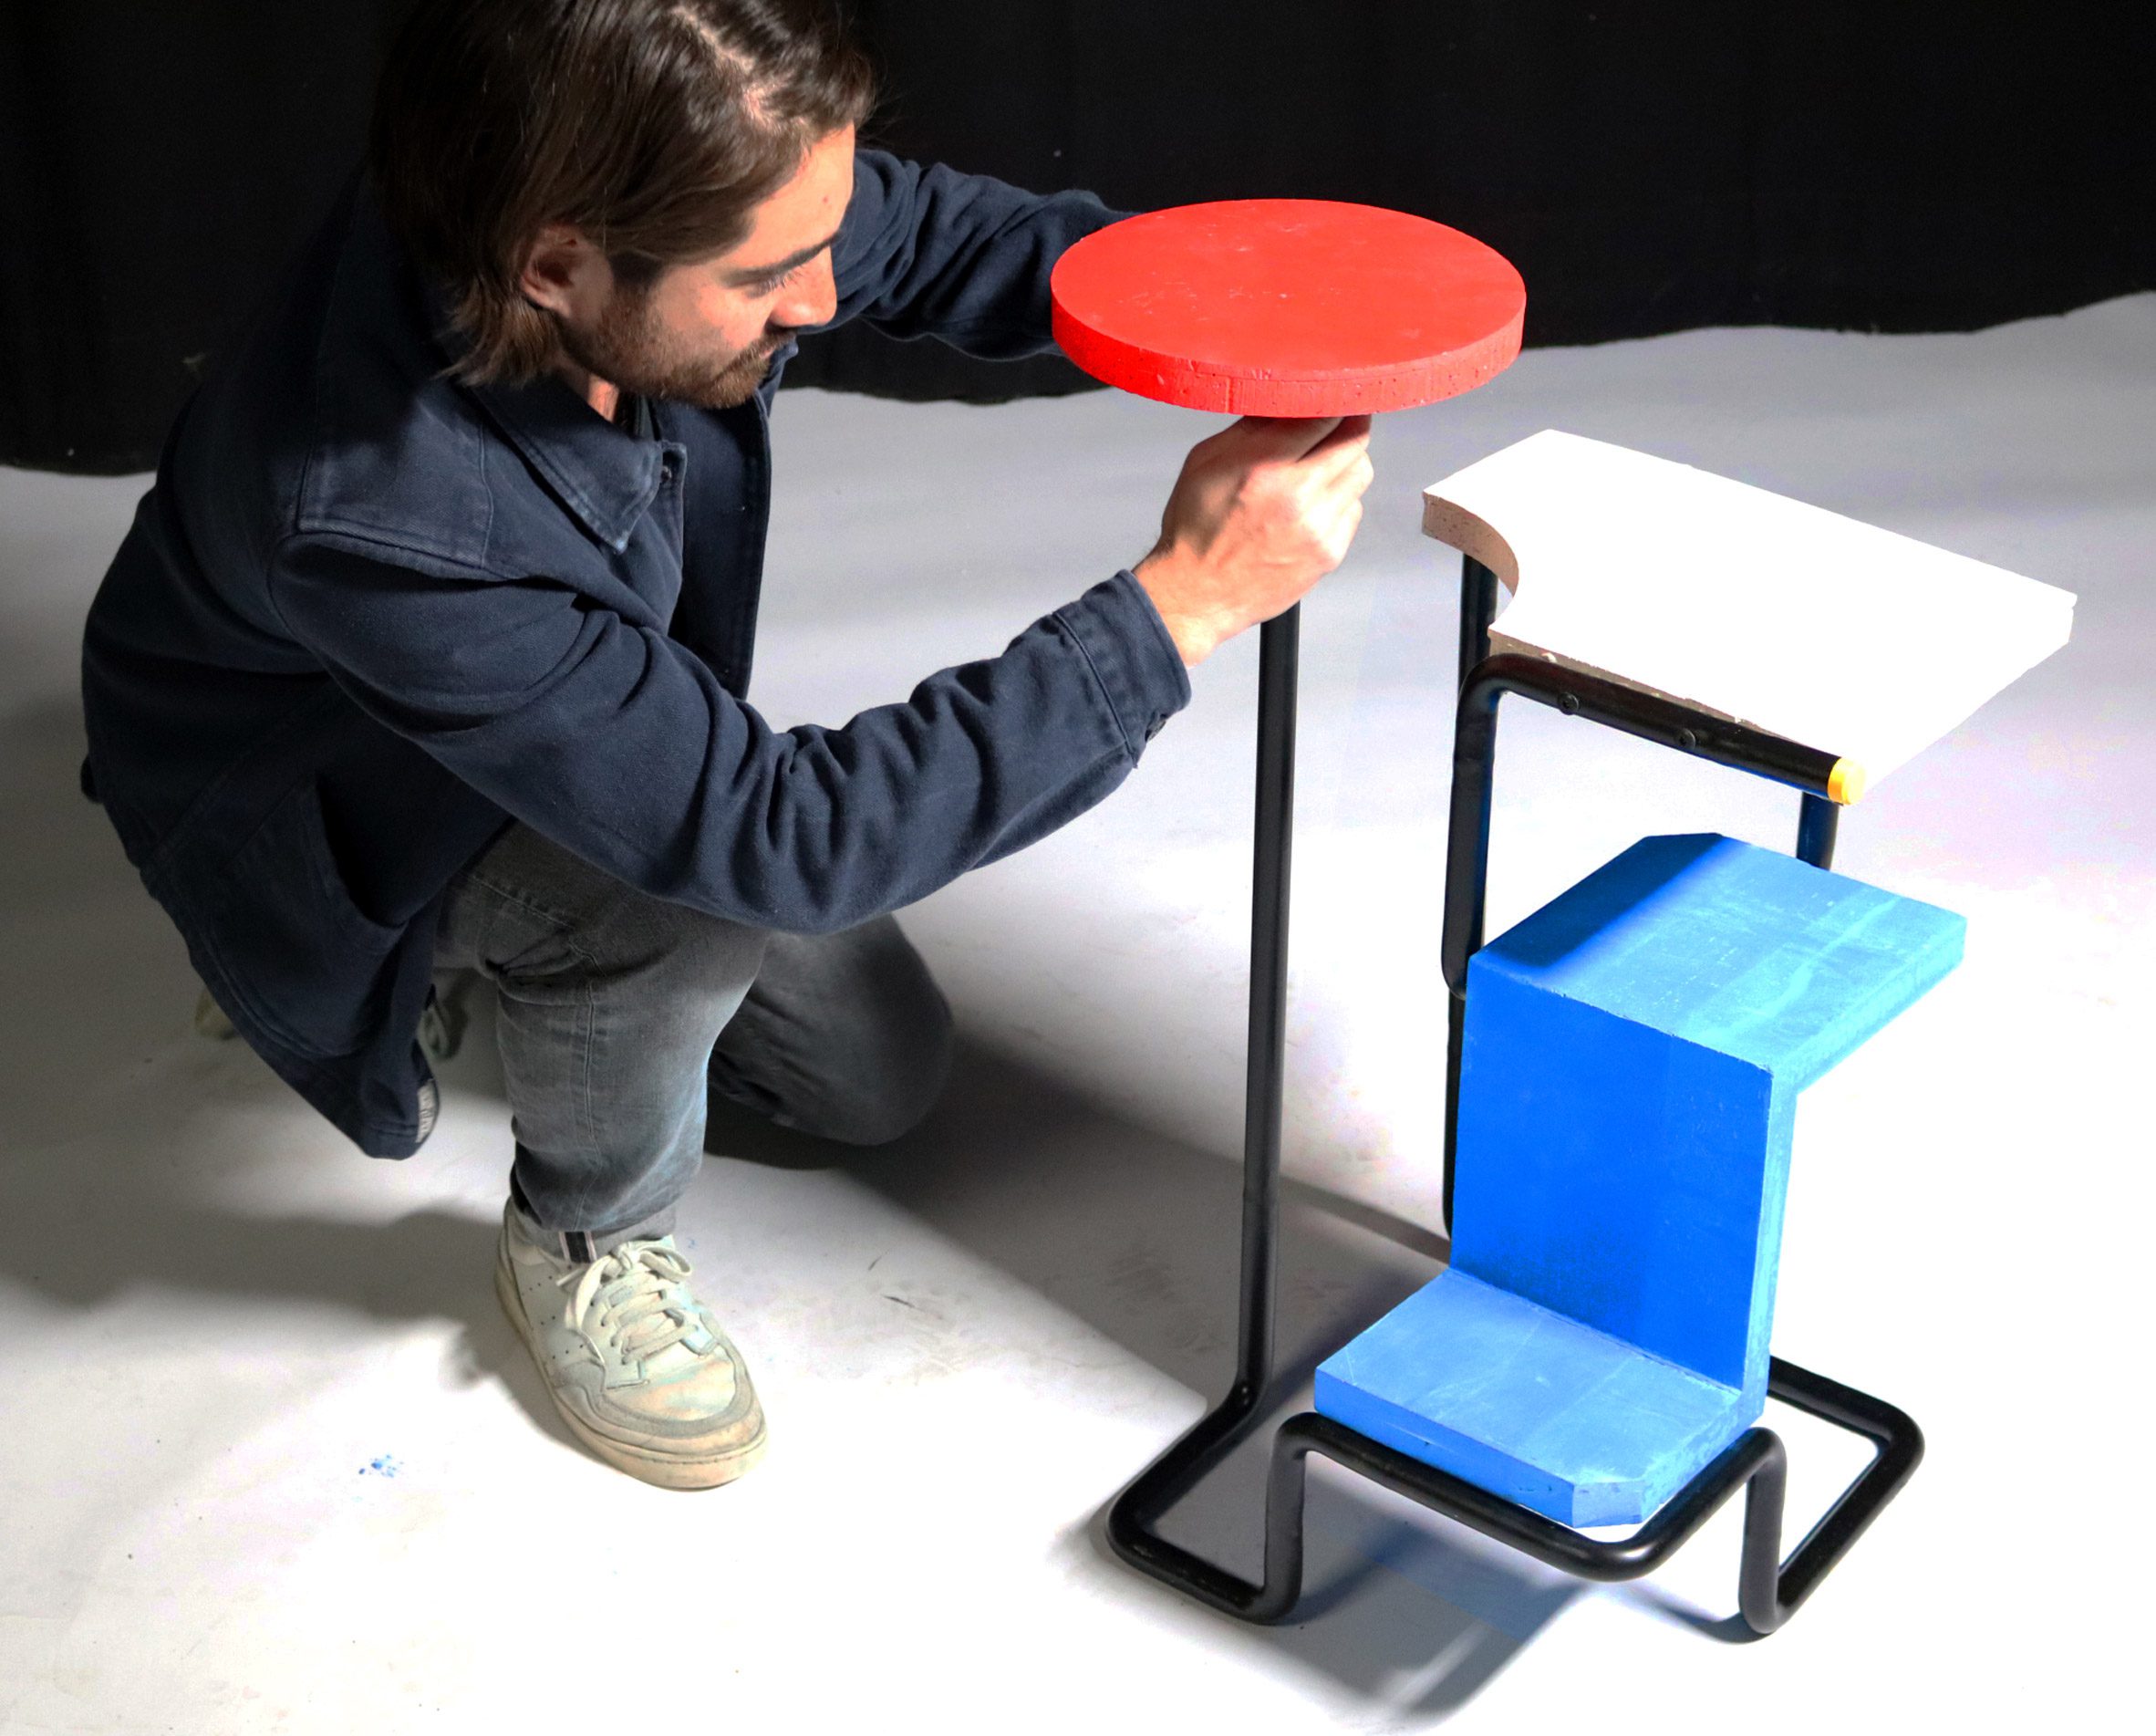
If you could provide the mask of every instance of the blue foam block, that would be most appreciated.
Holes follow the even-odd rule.
[[[1796,1095],[1937,982],[1961,958],[1964,924],[1958,916],[1736,841],[1710,835],[1644,839],[1480,951],[1469,962],[1450,1270],[1322,1368],[1320,1409],[1416,1456],[1575,1524],[1642,1517],[1761,1412]]]
[[[1469,964],[1451,1265],[1764,1401],[1774,1287],[1797,1094],[1902,1012],[1959,962],[1965,926],[1961,917],[1736,840],[1709,835],[1643,839],[1477,953]]]
[[[1470,1020],[1476,976],[1507,976],[1767,1069],[1794,1090],[1807,1086],[1896,1016],[1959,962],[1966,923],[1956,914],[1740,841],[1710,834],[1644,838],[1477,951],[1470,962]]]
[[[1314,1408],[1384,1444],[1567,1524],[1588,1527],[1643,1520],[1702,1469],[1752,1420],[1740,1393],[1454,1270],[1439,1275],[1319,1367]]]

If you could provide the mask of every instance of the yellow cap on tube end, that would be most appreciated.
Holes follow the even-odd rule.
[[[1827,785],[1828,798],[1840,805],[1852,805],[1863,795],[1866,785],[1865,774],[1861,764],[1849,759],[1838,759],[1830,771]]]

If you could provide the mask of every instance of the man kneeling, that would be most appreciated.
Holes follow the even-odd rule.
[[[496,1263],[499,1292],[571,1428],[607,1461],[658,1485],[702,1489],[736,1478],[762,1452],[766,1427],[741,1357],[689,1284],[673,1213],[700,1163],[709,1091],[795,1129],[867,1145],[894,1138],[928,1111],[948,1069],[950,1010],[891,912],[1052,832],[1108,795],[1191,691],[1187,672],[1224,639],[1290,607],[1345,555],[1369,481],[1368,422],[1241,421],[1197,445],[1173,487],[1156,548],[1017,635],[1000,656],[941,672],[841,728],[772,729],[745,702],[769,499],[769,407],[798,335],[856,318],[1000,359],[1049,349],[1048,274],[1065,247],[1120,215],[1084,192],[1043,196],[857,146],[874,93],[866,61],[812,0],[420,0],[384,68],[367,161],[299,255],[255,328],[187,404],[85,629],[86,779],[222,1010],[267,1064],[370,1156],[409,1157],[432,1130],[439,1093],[416,1035],[437,969],[475,969],[494,982],[514,1149]]]

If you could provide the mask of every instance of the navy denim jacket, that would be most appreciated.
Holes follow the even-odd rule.
[[[558,381],[468,389],[441,377],[452,351],[437,295],[416,274],[356,178],[248,338],[187,403],[88,618],[82,668],[88,752],[83,776],[220,1005],[266,1063],[371,1156],[409,1157],[429,1135],[439,1098],[415,1032],[430,990],[434,928],[447,883],[515,819],[651,895],[773,930],[828,933],[899,908],[1053,831],[1114,791],[1191,690],[1179,656],[1150,599],[1126,568],[1024,629],[1000,656],[946,670],[839,728],[773,729],[746,702],[771,483],[768,418],[788,344],[754,400],[723,412],[653,404],[654,439],[610,424]],[[859,317],[902,338],[930,335],[987,359],[1049,349],[1048,275],[1064,247],[1120,215],[1080,191],[1047,196],[864,150],[834,253],[838,323]]]

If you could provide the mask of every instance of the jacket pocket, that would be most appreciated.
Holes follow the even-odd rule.
[[[351,1053],[367,1042],[386,998],[392,958],[406,930],[370,919],[354,901],[330,849],[317,785],[310,775],[295,784],[232,856],[207,902],[211,945],[223,967],[230,991],[244,1004],[227,1012],[251,1014],[268,1035],[301,1054],[319,1059]]]

